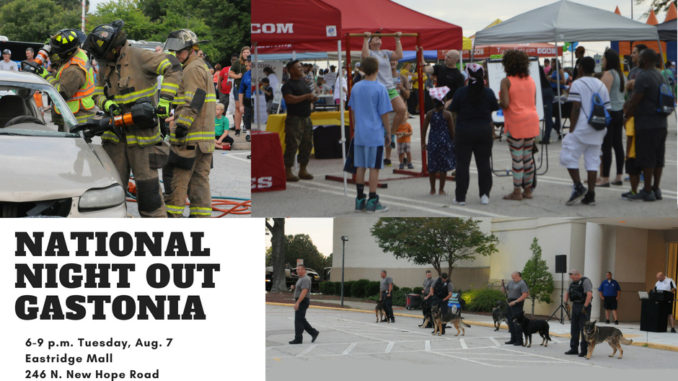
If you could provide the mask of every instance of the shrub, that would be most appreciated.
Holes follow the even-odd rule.
[[[366,288],[366,292],[365,296],[369,297],[374,296],[378,296],[380,287],[380,282],[378,281],[370,281],[367,286]]]
[[[333,294],[335,289],[333,284],[332,283],[334,282],[324,281],[319,283],[319,289],[322,294],[327,295],[331,295]]]
[[[362,298],[368,296],[367,291],[367,289],[369,285],[369,281],[365,279],[360,279],[362,280],[355,281],[352,285],[351,290],[351,294],[353,297]]]
[[[407,293],[403,292],[403,290],[402,289],[398,289],[392,293],[392,304],[398,306],[405,306],[406,304],[406,297]]]
[[[406,294],[412,293],[412,289],[408,287],[404,287],[401,289],[400,290]]]
[[[505,296],[501,291],[493,289],[485,288],[486,289],[471,290],[463,293],[462,298],[465,302],[468,311],[491,312],[492,308],[495,306],[497,301],[505,300]]]
[[[334,284],[334,295],[340,295],[341,293],[341,282],[333,282]]]
[[[344,296],[347,297],[351,297],[353,296],[352,291],[353,284],[357,281],[345,281],[344,284]],[[340,295],[341,289],[341,285],[339,281],[339,288],[338,286],[339,293],[336,294],[339,295]]]
[[[415,287],[412,289],[412,293],[414,293],[420,295],[422,293],[423,287]]]

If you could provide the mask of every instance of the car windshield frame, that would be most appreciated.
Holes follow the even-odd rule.
[[[11,81],[5,80],[0,80],[0,91],[14,91],[10,88],[21,89],[28,89],[35,90],[47,93],[50,99],[61,112],[61,116],[63,120],[65,131],[35,130],[31,130],[20,128],[4,127],[0,129],[0,134],[5,135],[39,136],[52,137],[77,137],[81,135],[70,131],[77,125],[77,121],[70,109],[68,105],[55,88],[47,84]]]

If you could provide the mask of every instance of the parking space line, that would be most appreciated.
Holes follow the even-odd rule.
[[[426,340],[425,343],[425,351],[427,352],[431,352],[431,344],[430,340]]]
[[[500,345],[500,343],[493,337],[489,337],[489,340],[497,347],[501,346]]]
[[[357,346],[357,342],[352,342],[342,353],[342,355],[346,355],[350,354],[351,351]]]
[[[387,346],[385,350],[385,353],[390,353],[392,350],[395,344],[395,342],[391,341],[389,341]]]
[[[587,364],[580,362],[574,361],[561,359],[549,356],[531,353],[528,354],[532,356],[540,357],[551,360],[556,360],[572,364],[575,364],[579,365],[584,366]],[[525,352],[503,348],[496,348],[499,350],[516,353],[520,354],[524,354]]]
[[[462,348],[464,349],[468,349],[468,345],[466,343],[464,339],[459,339],[459,343]]]
[[[500,366],[493,364],[486,363],[472,359],[467,358],[450,354],[448,353],[434,352],[430,352],[432,353],[440,356],[458,359],[490,367],[500,367]]]
[[[311,352],[311,351],[317,347],[317,345],[313,344],[310,345],[310,346],[295,356],[298,357],[302,357],[307,354]]]

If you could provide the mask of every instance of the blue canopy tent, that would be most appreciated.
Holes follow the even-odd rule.
[[[414,61],[416,61],[416,51],[403,51],[403,58],[399,60],[400,63]],[[437,60],[438,58],[437,51],[435,50],[424,50],[424,59],[429,60]]]

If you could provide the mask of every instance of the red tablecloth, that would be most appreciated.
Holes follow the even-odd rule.
[[[251,171],[252,175],[251,182],[251,192],[260,192],[286,189],[286,179],[282,151],[278,134],[273,132],[254,131],[252,134],[252,156]]]

